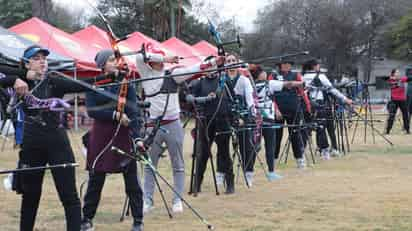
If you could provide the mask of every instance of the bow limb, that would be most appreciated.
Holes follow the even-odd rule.
[[[124,80],[128,80],[131,76],[129,71],[126,65],[125,58],[121,55],[118,44],[119,40],[117,36],[114,33],[111,26],[106,18],[99,9],[89,2],[89,0],[86,0],[88,4],[92,7],[104,23],[104,24],[107,29],[107,34],[116,59],[117,67],[119,71],[126,71],[127,74]],[[124,111],[127,100],[128,88],[128,82],[123,80],[120,86],[118,98],[117,103],[118,120],[118,124],[114,133],[112,137],[109,141],[97,156],[92,165],[92,169],[95,169],[97,162],[102,156],[105,152],[109,150],[118,134],[120,130],[121,126],[121,119],[123,116]]]

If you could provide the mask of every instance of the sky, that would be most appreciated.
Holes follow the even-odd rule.
[[[235,18],[235,22],[247,32],[253,31],[253,22],[256,18],[259,9],[260,9],[270,2],[270,0],[205,0],[205,2],[208,2],[217,7],[215,9],[223,9],[219,12],[222,18],[226,19],[230,19]],[[88,4],[86,0],[78,1],[54,0],[52,1],[67,5],[69,3],[71,7],[80,8],[91,8]],[[92,4],[96,5],[97,0],[89,0]]]
[[[253,23],[257,16],[258,10],[261,9],[271,1],[267,0],[224,0],[220,1],[214,0],[210,0],[210,2],[218,7],[217,9],[223,9],[221,12],[222,17],[229,19],[234,17],[236,22],[239,26],[243,27],[246,32],[252,31],[254,26]]]

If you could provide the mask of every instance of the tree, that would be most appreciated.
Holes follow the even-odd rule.
[[[157,39],[162,41],[174,36],[180,37],[176,32],[176,30],[180,32],[182,27],[184,16],[187,13],[185,12],[190,10],[191,6],[190,0],[146,0],[145,3],[145,22],[151,22],[151,25],[154,30],[154,35],[152,36]],[[178,17],[176,21],[176,16]]]
[[[53,8],[53,5],[52,0],[33,0],[31,1],[32,9],[32,15],[42,20],[47,22],[50,20],[49,15]]]
[[[389,44],[386,48],[388,54],[392,57],[400,59],[405,59],[412,60],[412,9],[408,14],[403,17],[394,25],[390,29],[386,34],[386,38]]]
[[[142,0],[131,1],[127,0],[118,1],[116,0],[100,0],[97,7],[102,13],[109,21],[115,33],[120,36],[123,36],[138,30],[142,31],[146,30],[142,27],[144,26],[143,21],[144,20],[143,5],[144,1]],[[91,23],[103,29],[106,29],[104,23],[98,16],[95,16],[90,19]]]
[[[82,15],[84,15],[84,9],[71,10],[71,9],[61,5],[55,4],[52,9],[48,12],[48,18],[47,22],[52,25],[60,29],[69,33],[72,33],[79,30],[84,27],[84,23],[82,20]]]
[[[386,26],[403,15],[412,2],[403,0],[294,0],[280,0],[265,8],[259,15],[256,21],[256,33],[247,37],[247,43],[244,55],[249,58],[269,56],[303,50],[309,50],[313,57],[321,58],[328,68],[329,72],[333,75],[339,76],[344,72],[352,72],[351,68],[359,62],[363,63],[367,70],[372,70],[372,60],[377,56],[382,55],[383,40],[381,38]],[[367,80],[370,72],[366,71],[365,79]]]
[[[31,5],[31,1],[29,0],[21,0],[17,1],[15,0],[0,0],[0,25],[7,28],[17,24],[31,17],[32,16]]]

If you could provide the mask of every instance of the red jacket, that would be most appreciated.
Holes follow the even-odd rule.
[[[398,80],[391,78],[388,81],[391,87],[391,100],[400,101],[405,101],[406,99],[406,92],[405,83],[406,83],[408,79],[405,75]]]

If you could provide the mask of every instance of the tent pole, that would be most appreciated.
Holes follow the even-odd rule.
[[[74,96],[75,97],[74,102],[74,130],[77,131],[78,131],[78,95],[76,92]],[[74,79],[77,80],[77,66],[75,61],[74,70]]]

